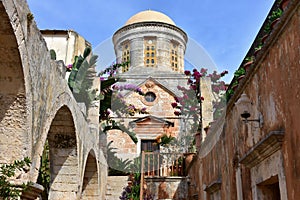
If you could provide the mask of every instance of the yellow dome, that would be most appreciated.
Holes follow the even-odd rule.
[[[173,25],[175,25],[174,21],[166,15],[162,13],[155,11],[150,10],[146,10],[138,13],[131,17],[125,24],[126,25],[142,22],[161,22]]]

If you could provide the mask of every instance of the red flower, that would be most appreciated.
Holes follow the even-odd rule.
[[[179,101],[178,97],[174,97],[174,99],[176,102],[180,102]]]
[[[181,115],[182,114],[178,111],[176,111],[173,113],[177,116]]]
[[[186,76],[187,74],[187,76],[191,75],[191,72],[189,70],[185,70],[184,72]]]
[[[173,102],[172,104],[171,102],[172,107],[174,108],[178,106],[177,102]]]
[[[202,100],[200,101],[204,101],[204,97],[199,98]]]

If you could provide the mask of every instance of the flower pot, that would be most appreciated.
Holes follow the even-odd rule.
[[[289,3],[290,0],[282,0],[280,4],[281,11],[282,9],[284,11],[287,7]]]
[[[250,69],[250,68],[253,63],[253,61],[248,61],[250,62],[245,63],[243,66],[246,72],[247,73]]]
[[[264,44],[269,35],[270,34],[265,34],[261,39],[262,44]]]
[[[256,49],[254,53],[254,55],[256,58],[258,54],[261,50],[261,48],[257,49]]]
[[[239,76],[237,80],[238,80],[239,83],[241,83],[245,76],[246,75],[243,75]]]
[[[234,91],[237,89],[238,85],[239,84],[234,84],[236,85],[232,85],[231,89]]]
[[[271,26],[272,31],[276,25],[280,20],[280,18],[275,19],[273,22],[272,20]]]

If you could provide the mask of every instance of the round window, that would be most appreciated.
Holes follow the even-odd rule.
[[[147,92],[144,97],[147,102],[151,102],[155,101],[156,97],[156,95],[152,92]]]

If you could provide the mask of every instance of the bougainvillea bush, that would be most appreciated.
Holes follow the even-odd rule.
[[[171,104],[174,109],[174,114],[182,118],[184,122],[185,134],[183,139],[183,143],[189,144],[193,143],[194,135],[196,132],[200,132],[202,127],[202,110],[201,103],[206,100],[204,98],[201,94],[200,86],[203,77],[209,78],[211,83],[209,86],[211,87],[211,93],[213,101],[213,120],[217,120],[225,108],[226,102],[225,94],[226,88],[226,83],[220,79],[229,73],[226,71],[221,72],[223,73],[218,73],[214,70],[213,73],[209,74],[207,69],[202,68],[200,71],[194,69],[191,71],[186,70],[184,73],[188,77],[187,82],[187,86],[176,86],[181,91],[182,95],[175,97],[175,101],[171,103]]]

